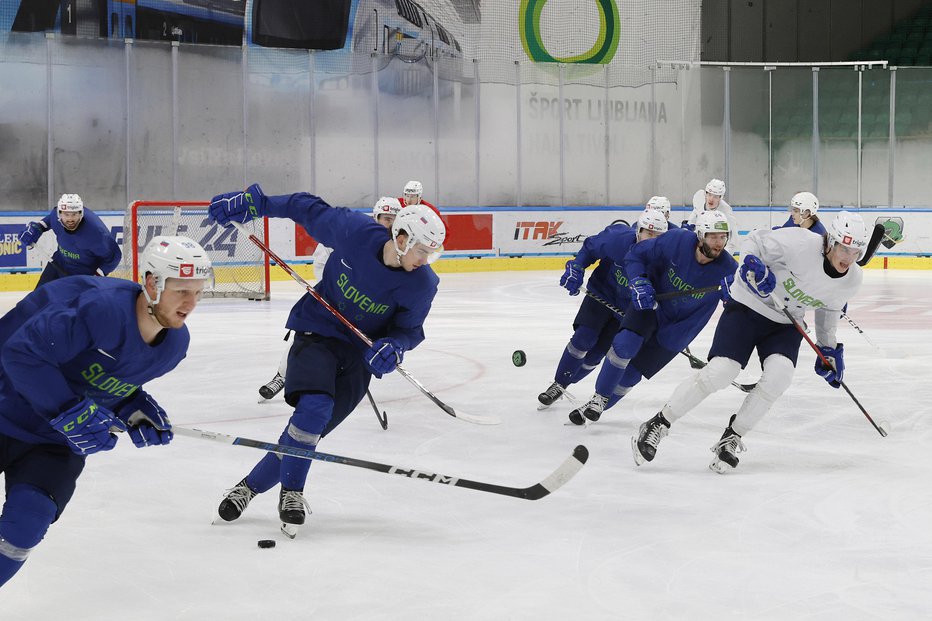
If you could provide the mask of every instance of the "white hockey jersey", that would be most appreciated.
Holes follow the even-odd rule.
[[[717,210],[724,213],[729,223],[729,227],[732,233],[725,248],[733,255],[738,249],[738,224],[732,208],[723,198],[719,203]],[[687,224],[694,225],[699,214],[705,211],[706,194],[704,189],[700,189],[693,195],[693,210],[687,219]]]
[[[854,262],[840,278],[832,278],[826,274],[823,265],[823,237],[806,229],[793,227],[773,230],[754,230],[746,237],[741,246],[741,256],[752,254],[760,258],[774,274],[777,283],[773,295],[783,301],[792,316],[804,326],[806,310],[814,309],[817,343],[835,348],[837,324],[844,306],[859,291],[863,278],[863,269]],[[737,273],[731,291],[733,299],[775,322],[789,324],[789,319],[773,303],[770,298],[763,299],[753,292]]]
[[[312,256],[313,262],[313,269],[316,281],[320,281],[322,279],[324,268],[329,257],[332,252],[332,248],[327,247],[322,244],[318,244]]]

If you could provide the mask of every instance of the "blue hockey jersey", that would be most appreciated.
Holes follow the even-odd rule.
[[[665,233],[659,237],[641,242],[632,247],[625,261],[625,270],[630,281],[641,275],[649,278],[657,294],[686,291],[718,285],[723,277],[736,272],[737,264],[734,258],[724,250],[712,263],[700,264],[696,259],[697,235],[685,229],[677,229]],[[690,295],[686,294],[658,301],[657,315],[658,325],[656,337],[661,346],[670,351],[679,351],[688,345],[708,322],[720,299],[718,291]]]
[[[85,397],[111,410],[132,396],[141,385],[170,371],[185,357],[190,338],[187,327],[165,330],[151,346],[142,340],[136,314],[136,301],[141,292],[141,286],[127,280],[77,276],[53,281],[29,294],[0,319],[0,433],[28,442],[66,444],[66,439],[49,425],[49,421]]]
[[[632,245],[636,244],[636,231],[631,227],[620,223],[610,225],[598,234],[586,238],[575,260],[585,268],[598,261],[599,263],[588,279],[586,288],[620,308],[626,308],[630,301],[630,291],[628,287],[628,280],[624,270],[624,259]]]
[[[105,275],[110,273],[119,265],[122,254],[119,246],[102,220],[91,209],[84,207],[83,217],[75,231],[68,231],[59,221],[56,208],[42,219],[46,229],[50,229],[56,234],[58,246],[52,257],[53,261],[69,275],[94,275],[99,268]]]
[[[440,280],[429,266],[422,266],[411,272],[386,266],[382,260],[383,245],[391,239],[391,232],[366,215],[344,208],[332,207],[319,197],[304,193],[267,197],[266,216],[290,218],[302,226],[319,242],[333,249],[320,280],[314,289],[347,319],[372,340],[390,336],[400,342],[407,351],[424,341],[423,323],[428,314]],[[321,304],[307,293],[292,308],[286,325],[289,329],[343,339],[364,349],[365,345]]]

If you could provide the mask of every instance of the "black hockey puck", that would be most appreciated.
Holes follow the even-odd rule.
[[[527,360],[525,352],[521,350],[517,350],[513,352],[512,359],[513,364],[518,367],[524,366]]]
[[[257,543],[259,548],[272,548],[276,546],[276,542],[273,540],[259,540]]]

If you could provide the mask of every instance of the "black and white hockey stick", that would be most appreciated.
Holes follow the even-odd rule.
[[[236,222],[231,222],[242,234],[247,235],[249,239],[292,277],[295,281],[304,286],[308,293],[320,303],[344,325],[367,345],[371,347],[372,341],[325,299],[303,278],[276,254],[261,240],[250,232],[243,224]],[[400,365],[395,368],[400,374],[439,407],[450,416],[470,423],[488,425],[500,424],[501,420],[495,417],[468,414],[457,410],[442,401],[426,388]]]
[[[366,393],[369,401],[381,426],[383,430],[387,430],[388,426],[388,422],[387,413],[383,411],[381,413],[369,389],[367,389]]]
[[[589,297],[604,305],[608,309],[623,318],[625,313],[601,297],[584,288],[580,289]],[[698,358],[691,353],[687,348],[679,353],[685,356],[689,359],[691,368],[700,369],[706,366],[707,363]],[[757,384],[742,384],[732,381],[731,384],[740,390],[747,393],[754,389]]]
[[[529,500],[538,500],[557,490],[575,476],[589,458],[588,449],[583,445],[578,445],[570,456],[561,465],[542,481],[525,488],[510,487],[455,477],[411,468],[407,468],[338,455],[324,453],[275,443],[271,443],[191,428],[173,426],[172,430],[177,435],[260,449],[264,451],[306,459],[334,463],[372,470],[388,474],[394,474],[449,486],[466,488],[489,493]]]
[[[782,311],[814,351],[825,366],[832,368],[834,367],[796,319],[792,315],[780,299],[772,291],[770,296],[778,310]],[[888,434],[886,429],[882,426],[877,424],[843,381],[839,381],[840,385],[854,402],[866,418],[882,437],[886,437]]]

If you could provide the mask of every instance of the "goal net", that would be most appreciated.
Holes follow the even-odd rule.
[[[204,297],[224,297],[269,300],[270,271],[268,257],[253,243],[234,227],[225,228],[208,219],[208,202],[196,201],[135,201],[129,205],[124,216],[123,259],[119,276],[139,282],[139,258],[146,245],[155,237],[161,235],[183,235],[197,242],[204,248],[212,262],[215,279],[214,288],[204,292]],[[268,244],[268,223],[264,217],[245,224],[251,233]]]

